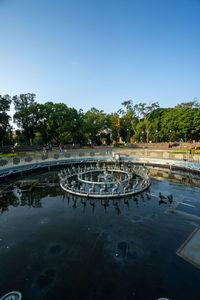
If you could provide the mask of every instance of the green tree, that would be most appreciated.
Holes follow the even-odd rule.
[[[145,120],[149,118],[151,114],[155,109],[159,108],[159,104],[158,102],[154,102],[148,105],[145,103],[141,103],[134,105],[134,109],[139,119],[143,119]]]
[[[90,142],[97,144],[101,144],[101,137],[106,126],[106,114],[101,110],[99,110],[95,108],[91,108],[90,110],[85,113],[83,123],[83,130],[85,134],[86,137],[92,141]]]
[[[13,97],[13,101],[15,108],[14,120],[17,124],[19,127],[23,129],[23,132],[26,138],[26,142],[30,145],[30,142],[34,137],[35,132],[37,123],[36,124],[35,111],[35,107],[36,103],[35,99],[36,95],[31,93],[26,93],[28,94],[20,94],[18,97],[17,95]]]
[[[9,114],[8,116],[8,111],[10,110],[11,98],[9,95],[1,96],[0,94],[0,141],[2,145],[4,141],[8,135],[11,130],[11,127],[9,122],[10,118]]]
[[[109,128],[111,133],[112,141],[115,141],[116,145],[118,144],[119,129],[118,124],[118,117],[119,117],[118,113],[112,113],[107,115],[107,122],[108,128]]]
[[[182,106],[184,107],[172,108],[160,108],[152,112],[149,119],[151,123],[154,134],[154,141],[156,137],[159,138],[159,141],[175,141],[178,139],[186,140],[194,138],[197,138],[198,134],[198,128],[200,128],[198,111],[200,110],[197,108],[193,108],[189,106]],[[158,131],[157,136],[155,133],[156,129]]]
[[[149,137],[151,128],[151,124],[149,120],[141,120],[141,121],[137,123],[135,131],[135,136],[134,136],[137,141],[140,142],[147,142],[149,141]]]
[[[127,100],[129,101],[125,101],[121,104],[124,106],[125,110],[122,109],[117,112],[121,114],[120,129],[120,135],[124,141],[129,142],[130,138],[134,135],[136,129],[136,125],[138,121],[138,118],[136,117],[136,113],[132,100]]]
[[[135,132],[134,137],[138,142],[141,141],[145,142],[143,141],[149,142],[150,138],[152,141],[153,133],[152,135],[154,126],[152,126],[152,122],[151,119],[152,113],[158,109],[159,109],[159,105],[158,102],[154,102],[148,105],[145,103],[141,103],[134,105],[134,110],[136,115],[137,121],[137,123],[135,127]]]
[[[175,109],[178,109],[176,108],[180,109],[186,107],[195,108],[199,108],[200,106],[200,104],[197,98],[194,98],[193,101],[183,102],[175,106]]]
[[[44,104],[37,104],[36,108],[37,120],[37,131],[39,131],[42,136],[45,143],[50,141],[54,141],[57,143],[63,142],[61,143],[75,142],[79,141],[81,137],[81,127],[83,116],[82,111],[78,111],[74,108],[69,108],[65,103],[59,103],[47,102]]]
[[[200,140],[200,108],[198,108],[195,112],[193,116],[193,130],[191,134],[191,139]]]
[[[150,115],[149,118],[150,124],[151,122],[150,136],[150,140],[152,140],[154,142],[159,142],[163,141],[170,140],[170,136],[171,134],[170,130],[172,129],[171,127],[169,128],[165,126],[168,125],[169,120],[167,120],[165,125],[163,126],[164,121],[165,123],[165,118],[172,109],[164,108],[156,108],[158,109],[153,110]]]

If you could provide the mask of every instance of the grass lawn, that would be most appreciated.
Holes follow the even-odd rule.
[[[7,157],[22,156],[28,156],[26,155],[33,156],[40,156],[43,154],[41,153],[23,152],[18,152],[14,153],[8,153],[6,154],[0,153],[0,157]]]
[[[190,149],[181,149],[177,150],[169,151],[168,153],[176,154],[181,153],[188,153],[189,152],[193,154],[193,153],[198,154],[200,153],[200,150]]]

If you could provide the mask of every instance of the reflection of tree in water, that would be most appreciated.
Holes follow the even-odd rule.
[[[42,176],[37,179],[31,180],[25,180],[17,181],[13,184],[7,185],[3,187],[3,190],[0,190],[0,213],[2,213],[9,210],[9,206],[15,206],[13,207],[23,206],[27,206],[35,208],[41,208],[42,206],[41,199],[48,196],[53,197],[58,196],[63,194],[58,183],[57,176],[54,175],[46,177]]]
[[[22,192],[21,190],[18,196],[13,190],[13,193],[9,192],[2,192],[0,195],[0,213],[2,213],[9,210],[9,206],[15,206],[13,207],[23,206],[27,206],[31,207],[38,208],[42,207],[40,200],[41,199],[39,195],[28,192]]]
[[[24,192],[23,194],[22,192],[21,204],[19,205],[23,206],[27,206],[26,205],[30,207],[37,208],[41,208],[42,206],[40,200],[40,195],[31,193]]]
[[[54,197],[59,196],[63,194],[59,186],[51,186],[45,185],[47,186],[43,185],[44,186],[39,185],[41,186],[35,186],[33,190],[34,195],[36,194],[41,198],[48,197],[46,196]]]
[[[16,206],[20,205],[20,202],[16,195],[15,195],[11,193],[9,193],[9,197],[8,198],[8,193],[6,192],[2,192],[0,195],[0,212],[1,214],[5,212],[6,211],[8,211],[8,207],[12,205],[13,206],[18,207]]]
[[[104,212],[106,213],[109,206],[114,208],[114,210],[119,216],[123,207],[131,208],[130,204],[134,203],[138,208],[140,204],[145,202],[151,199],[151,194],[148,190],[142,194],[123,199],[117,198],[112,200],[104,199],[89,199],[81,198],[67,194],[64,194],[59,185],[57,173],[50,174],[48,173],[37,176],[37,179],[34,178],[27,180],[28,179],[14,182],[16,183],[4,185],[2,190],[0,188],[0,214],[4,213],[4,212],[9,210],[9,206],[15,206],[13,207],[24,206],[28,206],[34,208],[41,208],[42,204],[41,199],[48,197],[54,197],[61,196],[62,201],[66,201],[69,205],[73,207],[74,209],[81,205],[83,208],[83,212],[85,212],[86,206],[90,207],[92,211],[92,214],[94,214],[96,207],[100,205],[104,208]]]

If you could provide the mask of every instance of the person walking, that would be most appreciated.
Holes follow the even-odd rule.
[[[53,147],[51,141],[49,144],[49,149],[51,152]]]
[[[60,142],[59,146],[59,150],[62,154],[63,149],[62,151],[62,144]]]

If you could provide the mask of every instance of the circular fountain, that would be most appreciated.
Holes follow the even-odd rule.
[[[150,185],[150,179],[149,172],[146,168],[142,167],[137,167],[133,165],[128,165],[130,166],[115,163],[114,165],[109,162],[105,162],[101,165],[98,161],[94,164],[89,165],[85,163],[71,167],[71,166],[64,169],[59,172],[60,184],[61,188],[65,191],[71,194],[83,197],[100,198],[114,198],[130,196],[142,192],[147,189]]]
[[[96,154],[65,156],[50,155],[42,158],[24,159],[20,157],[20,163],[16,166],[16,160],[0,161],[0,166],[8,166],[2,170],[4,177],[0,175],[1,186],[0,193],[0,253],[2,258],[0,262],[1,276],[1,294],[2,300],[14,295],[6,294],[12,287],[20,290],[26,299],[54,299],[58,291],[61,298],[65,298],[67,289],[74,298],[103,298],[109,286],[109,298],[115,298],[119,290],[119,280],[121,285],[120,295],[127,299],[133,296],[130,291],[134,292],[135,297],[158,299],[162,295],[167,299],[183,297],[189,299],[199,293],[198,279],[198,270],[194,270],[196,263],[186,266],[190,261],[183,255],[187,252],[192,255],[193,237],[198,241],[200,213],[199,198],[199,166],[184,162],[125,156],[100,155],[96,150]],[[198,229],[185,244],[186,236],[194,231],[194,225]],[[164,269],[167,275],[164,279],[164,284],[160,284]],[[77,274],[81,274],[81,280],[73,280]],[[22,271],[20,277],[15,276],[18,269]],[[179,287],[176,280],[177,275],[181,278]],[[176,274],[174,275],[174,266],[176,266]],[[11,256],[13,263],[9,264]]]

